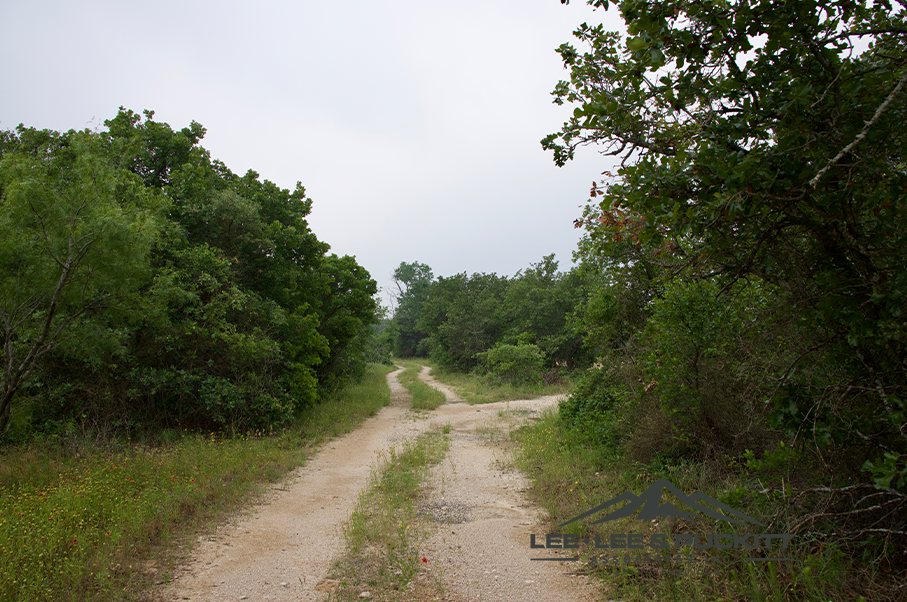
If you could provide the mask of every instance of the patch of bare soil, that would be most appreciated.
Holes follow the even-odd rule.
[[[410,594],[414,599],[444,599],[455,602],[572,600],[582,602],[596,600],[596,591],[583,576],[570,576],[573,563],[532,561],[544,551],[529,548],[529,533],[540,533],[541,511],[526,501],[527,480],[508,466],[505,434],[508,426],[558,402],[555,396],[532,400],[469,406],[432,378],[422,378],[446,394],[449,402],[430,413],[408,413],[409,395],[396,379],[399,370],[388,375],[392,402],[357,430],[326,445],[310,462],[293,473],[285,486],[277,487],[266,501],[199,541],[184,572],[162,592],[170,600],[219,601],[223,600],[290,601],[326,600],[332,585],[324,581],[333,560],[344,551],[342,528],[355,506],[360,490],[366,486],[376,456],[399,440],[418,435],[432,424],[450,423],[451,449],[445,461],[434,470],[431,496],[422,504],[425,516],[436,523],[436,531],[421,547],[426,560]]]

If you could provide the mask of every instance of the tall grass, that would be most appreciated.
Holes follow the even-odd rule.
[[[418,376],[421,371],[423,366],[418,362],[410,360],[398,360],[400,364],[404,366],[405,370],[398,376],[399,381],[405,386],[412,396],[411,406],[413,410],[433,410],[446,402],[446,396],[441,392],[420,380]]]
[[[371,366],[364,380],[311,409],[291,427],[276,435],[238,435],[230,437],[184,433],[169,444],[150,447],[119,443],[62,447],[45,443],[0,448],[0,601],[100,601],[141,599],[153,584],[167,581],[179,554],[174,553],[177,543],[191,544],[194,532],[240,507],[262,489],[305,461],[311,445],[350,430],[389,401],[384,366]]]
[[[301,415],[295,426],[287,430],[288,435],[295,436],[301,444],[313,445],[351,431],[365,419],[375,414],[383,407],[390,403],[390,391],[387,385],[386,376],[395,367],[381,364],[370,364],[361,380],[348,386]]]
[[[361,591],[369,591],[375,599],[394,599],[393,592],[406,586],[418,573],[422,565],[429,561],[420,554],[420,545],[430,532],[430,528],[418,514],[418,504],[430,466],[443,460],[449,446],[449,427],[429,431],[390,449],[382,455],[373,471],[369,486],[361,493],[355,509],[345,528],[346,551],[333,567],[332,574],[340,583],[339,600],[357,600]]]
[[[703,463],[665,464],[657,461],[644,464],[629,462],[617,452],[593,445],[563,424],[556,411],[549,411],[538,420],[523,427],[514,434],[519,443],[518,465],[532,480],[531,496],[549,512],[550,522],[545,527],[551,533],[575,533],[583,537],[600,536],[602,541],[609,541],[610,534],[643,533],[647,539],[655,532],[667,534],[669,538],[681,533],[704,534],[716,532],[715,521],[687,518],[668,518],[649,524],[628,518],[592,525],[603,513],[559,529],[557,525],[625,492],[639,494],[659,478],[665,478],[688,494],[700,491],[764,522],[769,522],[747,483],[726,471],[719,475]],[[584,564],[582,569],[600,577],[612,592],[611,596],[628,602],[708,600],[792,602],[796,601],[865,600],[858,593],[866,584],[856,585],[843,556],[832,545],[807,547],[794,542],[780,555],[793,558],[793,562],[748,563],[745,558],[758,553],[741,550],[726,550],[682,548],[684,553],[658,559],[639,551],[626,563],[626,550],[583,548],[580,556],[588,563],[595,555],[598,564]],[[749,529],[722,523],[719,532],[745,535]],[[602,560],[602,554],[618,559],[616,563]],[[698,571],[704,567],[718,571]]]
[[[432,368],[431,374],[440,381],[456,390],[458,395],[470,404],[480,404],[496,402],[538,398],[543,396],[567,393],[571,389],[572,381],[568,376],[561,376],[561,381],[555,384],[512,383],[504,382],[492,375],[483,376],[478,374],[444,370],[430,361],[418,360]]]

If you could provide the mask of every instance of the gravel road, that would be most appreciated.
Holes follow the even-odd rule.
[[[543,514],[526,499],[527,480],[507,463],[506,432],[511,425],[557,403],[557,397],[469,406],[427,375],[427,368],[420,377],[444,392],[449,401],[431,413],[408,412],[409,395],[396,379],[400,370],[388,374],[392,403],[352,432],[329,443],[304,466],[293,472],[285,485],[275,486],[263,502],[196,542],[188,566],[161,592],[166,600],[218,601],[292,601],[327,600],[328,594],[315,588],[326,576],[334,558],[343,551],[342,526],[349,517],[379,453],[400,440],[418,435],[433,425],[451,424],[451,446],[447,458],[432,471],[433,492],[422,511],[436,523],[436,530],[423,545],[422,553],[427,560],[408,599],[436,599],[440,585],[443,598],[452,602],[546,602],[550,600],[586,602],[599,598],[585,576],[569,576],[573,563],[531,561],[539,552],[529,548],[529,533],[542,533],[539,522]]]

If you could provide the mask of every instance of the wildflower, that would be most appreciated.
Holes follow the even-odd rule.
[[[427,558],[423,556],[421,559],[422,564],[423,563],[427,563],[428,562]]]

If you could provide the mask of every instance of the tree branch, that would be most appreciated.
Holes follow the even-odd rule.
[[[896,27],[892,27],[890,28],[871,28],[844,32],[827,39],[827,41],[854,36],[874,35],[890,33],[891,34],[903,35],[907,34],[907,29]]]
[[[857,135],[854,140],[843,149],[824,167],[810,180],[809,184],[815,189],[818,185],[820,179],[826,173],[842,158],[854,148],[867,136],[869,130],[879,119],[884,112],[893,101],[897,95],[904,87],[907,82],[907,70],[905,70],[894,89],[878,108],[872,118],[866,123],[864,127]]]

